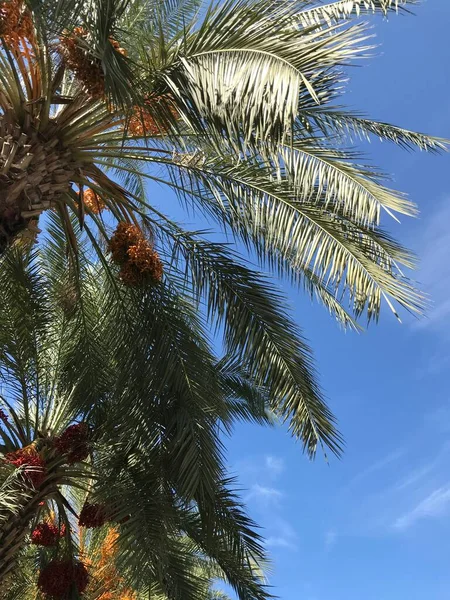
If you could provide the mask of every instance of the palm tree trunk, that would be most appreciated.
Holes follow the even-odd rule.
[[[43,484],[40,489],[33,492],[18,491],[23,497],[20,503],[20,507],[17,511],[10,513],[0,527],[0,588],[6,577],[14,567],[19,552],[23,547],[26,536],[29,531],[30,524],[38,512],[39,504],[54,491],[55,487],[54,480]]]
[[[30,221],[55,204],[61,193],[68,191],[77,166],[73,160],[70,150],[64,147],[54,127],[48,126],[44,136],[30,126],[21,127],[12,121],[9,114],[0,116],[0,255],[18,234],[28,228]]]

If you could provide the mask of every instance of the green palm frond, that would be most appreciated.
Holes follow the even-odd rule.
[[[139,10],[139,23],[146,27],[151,31],[152,27],[159,28],[163,31],[168,38],[180,36],[180,32],[185,31],[191,27],[203,3],[203,0],[156,0],[149,4],[148,10],[149,14],[145,12],[145,7],[141,6],[138,2],[131,6],[131,11],[135,10]]]
[[[408,6],[417,5],[420,0],[340,0],[326,3],[321,5],[308,8],[300,12],[297,18],[297,22],[304,26],[310,26],[328,24],[352,17],[379,12],[385,16],[392,12],[408,12]]]
[[[350,113],[343,108],[337,107],[325,107],[317,106],[301,110],[301,117],[308,120],[308,124],[316,127],[326,136],[337,134],[344,139],[348,136],[353,136],[360,139],[369,140],[371,135],[383,140],[390,141],[404,149],[409,150],[418,149],[431,152],[439,152],[446,149],[446,139],[438,138],[412,131],[386,123],[372,120],[354,113]]]
[[[415,215],[415,207],[402,193],[388,188],[386,177],[347,147],[349,140],[371,134],[409,149],[446,150],[445,140],[380,123],[338,106],[347,78],[346,67],[365,56],[371,44],[364,25],[350,17],[374,13],[406,12],[415,3],[397,0],[352,0],[325,4],[316,1],[228,0],[203,7],[199,0],[28,0],[21,29],[4,38],[0,49],[0,134],[6,155],[0,158],[5,184],[0,195],[0,254],[18,238],[36,239],[38,217],[51,208],[55,213],[42,223],[68,256],[60,263],[61,282],[74,275],[72,295],[82,297],[85,307],[73,315],[58,316],[71,322],[72,349],[63,358],[69,373],[85,373],[86,406],[108,381],[101,341],[94,332],[109,310],[120,326],[140,301],[132,300],[126,285],[139,285],[142,266],[132,265],[134,279],[111,262],[107,248],[117,224],[134,224],[142,235],[141,244],[158,264],[154,289],[137,290],[168,315],[160,318],[167,337],[150,341],[167,353],[168,362],[152,375],[170,381],[169,369],[186,363],[173,350],[178,328],[169,329],[174,308],[189,312],[189,325],[205,336],[210,323],[225,327],[225,343],[232,359],[245,357],[245,371],[257,387],[272,379],[271,406],[292,424],[311,455],[321,441],[336,451],[340,442],[318,386],[308,347],[294,328],[292,337],[279,335],[279,328],[292,322],[282,306],[278,316],[275,303],[281,300],[268,280],[210,241],[210,234],[195,235],[172,223],[153,197],[148,184],[168,185],[185,205],[204,215],[230,235],[229,240],[242,242],[261,267],[283,275],[317,299],[342,325],[357,329],[356,319],[378,320],[383,304],[397,314],[399,306],[415,314],[423,312],[423,297],[402,271],[415,263],[412,256],[384,232],[386,216]],[[103,277],[108,296],[96,304],[89,277]],[[95,272],[76,283],[83,254],[97,262]],[[207,325],[194,314],[209,302]],[[214,370],[207,341],[199,352]],[[188,383],[182,381],[183,368],[176,373],[177,394]],[[81,248],[76,227],[83,228]]]
[[[268,391],[265,387],[255,385],[250,373],[245,370],[243,365],[234,357],[224,357],[217,365],[216,367],[220,374],[221,384],[228,400],[228,406],[230,413],[230,419],[224,423],[229,432],[232,426],[237,420],[249,421],[253,421],[259,424],[269,425],[274,423],[274,419],[270,405],[270,400]]]
[[[196,201],[196,206],[226,225],[245,242],[252,244],[263,261],[270,251],[270,260],[283,266],[295,280],[295,274],[308,278],[311,286],[318,280],[323,286],[317,290],[326,298],[327,287],[332,288],[336,301],[348,294],[356,317],[365,312],[369,319],[378,318],[382,297],[392,306],[391,297],[413,312],[420,313],[423,302],[421,296],[399,269],[399,265],[412,266],[413,260],[409,253],[373,224],[358,223],[339,206],[323,197],[320,191],[314,189],[315,178],[322,180],[313,170],[305,181],[298,176],[302,185],[308,185],[312,197],[296,201],[294,186],[283,181],[276,181],[267,168],[252,164],[241,164],[234,166],[216,164],[208,170],[193,169],[182,174],[182,190],[192,197],[201,196],[203,202]],[[346,316],[337,309],[343,320]],[[346,185],[343,178],[338,184]]]
[[[287,16],[295,9],[295,5],[261,2],[256,6],[249,0],[231,0],[210,11],[198,31],[193,32],[184,43],[178,62],[167,73],[163,72],[164,79],[174,95],[182,103],[188,106],[192,125],[193,109],[197,114],[196,122],[202,131],[204,121],[219,130],[219,134],[237,142],[242,137],[245,143],[254,138],[273,143],[285,138],[297,115],[299,95],[303,89],[318,103],[321,92],[322,77],[329,68],[352,60],[365,52],[366,47],[360,43],[366,38],[360,27],[323,30],[309,28],[299,31],[289,31],[285,26]]]
[[[3,377],[0,428],[2,463],[0,478],[0,580],[15,563],[31,529],[55,512],[67,531],[61,543],[66,554],[79,556],[81,539],[77,531],[77,517],[85,501],[108,506],[119,530],[120,563],[125,579],[144,591],[155,585],[169,600],[198,599],[198,591],[207,581],[193,568],[202,556],[221,564],[242,598],[266,598],[264,587],[247,564],[251,557],[265,557],[258,536],[237,501],[232,500],[231,484],[224,481],[224,449],[220,438],[237,418],[265,422],[269,406],[268,393],[263,386],[256,386],[246,371],[229,360],[218,361],[208,346],[202,322],[189,295],[180,296],[170,281],[143,294],[117,287],[117,283],[100,264],[89,261],[82,232],[74,224],[79,252],[75,269],[68,252],[60,220],[55,214],[48,228],[48,243],[41,253],[13,247],[0,263],[3,327],[0,336],[0,371]],[[71,463],[60,454],[59,438],[75,423],[84,422],[89,428],[89,453]],[[13,467],[13,452],[39,459],[36,467]],[[230,536],[225,563],[216,541],[218,533]],[[32,470],[43,473],[35,488],[26,484]],[[195,523],[196,540],[184,541],[191,518]],[[19,309],[30,317],[23,326],[18,316]],[[225,508],[217,498],[230,496]],[[90,365],[90,353],[95,354],[95,363]]]
[[[408,12],[415,0],[349,0],[327,3],[310,0],[228,0],[203,7],[199,0],[49,0],[20,2],[21,23],[3,17],[19,0],[11,0],[1,10],[0,75],[0,305],[1,445],[0,574],[10,570],[30,528],[54,511],[67,531],[60,543],[70,557],[81,556],[82,536],[77,530],[78,513],[84,502],[103,502],[119,520],[120,569],[139,591],[174,600],[198,600],[200,591],[208,593],[210,580],[198,567],[201,560],[208,560],[243,600],[261,600],[269,595],[257,566],[265,559],[262,542],[226,475],[224,438],[238,418],[263,423],[284,419],[311,457],[320,444],[340,452],[341,439],[320,389],[310,349],[286,307],[285,299],[261,267],[286,278],[317,299],[343,326],[358,329],[357,318],[378,319],[384,302],[397,314],[397,305],[417,315],[423,311],[423,298],[401,269],[414,266],[414,257],[384,231],[385,216],[415,215],[415,207],[404,195],[387,187],[385,175],[347,147],[357,138],[376,136],[405,148],[439,152],[447,149],[447,141],[369,119],[338,106],[347,79],[346,68],[371,49],[365,25],[349,18],[376,13]],[[229,237],[230,246],[210,239],[214,231],[192,232],[171,221],[147,188],[151,183],[169,186],[185,207],[203,215]],[[81,423],[89,440],[88,452],[72,464],[57,452],[69,426]],[[111,240],[118,225],[136,233],[140,242],[114,253]],[[15,451],[46,466],[36,490],[25,465],[16,467]],[[259,266],[251,265],[231,244],[237,241]],[[210,337],[214,333],[226,356],[217,358]],[[155,265],[152,282],[144,276],[152,260]],[[41,553],[41,570],[49,556]],[[21,514],[20,528],[12,515]]]
[[[143,585],[141,580],[132,588],[120,574],[120,544],[118,544],[117,529],[106,528],[101,531],[81,534],[84,555],[96,569],[83,596],[84,600],[98,600],[109,594],[116,598],[133,598],[133,600],[147,600],[149,596],[154,600],[170,600],[172,596],[166,593],[165,587],[155,580],[148,585]],[[232,600],[229,596],[216,587],[227,580],[224,573],[212,559],[195,551],[191,541],[185,534],[177,540],[182,558],[179,562],[183,562],[186,569],[186,576],[190,576],[191,583],[195,584],[195,597],[199,600]],[[37,600],[41,598],[36,586],[36,575],[39,570],[39,550],[28,547],[20,556],[20,569],[14,578],[8,581],[7,588],[2,590],[4,600]],[[254,564],[255,572],[260,571],[259,565]]]
[[[259,276],[233,259],[233,254],[216,245],[199,242],[180,237],[178,241],[182,252],[191,269],[192,282],[197,293],[205,297],[205,303],[211,318],[217,321],[223,328],[227,354],[235,357],[247,370],[253,382],[268,389],[272,409],[286,418],[290,418],[292,430],[303,439],[307,453],[314,454],[318,440],[324,439],[338,453],[340,445],[332,440],[339,437],[329,425],[331,416],[314,382],[314,374],[310,352],[296,326],[282,310],[284,300],[266,277]]]

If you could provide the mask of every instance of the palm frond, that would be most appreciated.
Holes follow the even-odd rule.
[[[295,325],[282,308],[285,303],[282,297],[262,275],[257,275],[233,259],[233,254],[216,245],[179,236],[176,251],[181,251],[191,270],[192,282],[197,294],[204,296],[209,317],[224,328],[223,334],[228,355],[235,357],[245,368],[255,383],[269,390],[272,408],[290,422],[292,429],[302,440],[309,454],[313,455],[320,440],[325,440],[335,452],[339,452],[339,436],[329,422],[331,416],[315,384],[315,375],[310,351]]]
[[[215,517],[211,513],[211,507],[200,506],[198,516],[192,513],[186,515],[184,526],[186,532],[191,539],[196,542],[201,549],[213,558],[223,572],[227,581],[235,590],[239,597],[245,600],[257,600],[263,598],[271,597],[261,577],[260,570],[255,566],[266,560],[261,540],[256,532],[254,523],[245,514],[240,503],[230,488],[231,480],[224,480],[223,489],[216,495]],[[237,562],[232,558],[237,555],[241,558]],[[210,527],[203,527],[207,523],[211,523]]]
[[[308,8],[298,14],[296,20],[300,25],[307,26],[320,25],[334,23],[353,16],[358,17],[362,15],[378,12],[386,16],[389,12],[408,12],[408,6],[418,4],[420,0],[340,0]]]
[[[45,285],[41,278],[35,254],[24,254],[15,248],[10,255],[4,257],[0,274],[0,301],[2,308],[0,315],[0,361],[2,365],[1,375],[2,383],[12,397],[13,403],[20,401],[18,408],[24,419],[23,426],[27,439],[31,441],[36,424],[35,414],[39,409],[40,395],[45,392],[41,387],[39,373],[44,364],[44,345],[49,343],[43,340],[44,334],[49,325],[50,314]],[[34,387],[34,393],[30,395],[30,386]]]
[[[372,136],[392,142],[407,150],[412,150],[417,148],[421,150],[438,153],[448,149],[448,141],[443,138],[439,138],[397,127],[391,124],[372,120],[340,108],[320,107],[311,107],[305,110],[301,109],[301,115],[313,124],[325,135],[338,134],[344,139],[349,136],[365,140],[369,140]]]
[[[17,470],[2,463],[0,495],[2,499],[0,534],[8,534],[13,525],[21,544],[29,528],[47,514],[49,503],[68,532],[62,543],[69,555],[81,552],[79,536],[74,532],[82,503],[102,501],[120,523],[121,564],[125,573],[143,592],[156,585],[169,600],[198,599],[198,589],[208,589],[208,581],[195,568],[201,556],[218,557],[225,563],[208,531],[220,528],[241,541],[237,551],[231,540],[227,553],[227,577],[231,577],[242,598],[266,598],[266,594],[247,565],[247,553],[257,554],[259,544],[242,511],[225,515],[217,496],[224,493],[224,470],[220,432],[236,417],[262,421],[267,399],[263,390],[254,389],[243,370],[229,361],[218,362],[208,346],[202,324],[192,303],[169,284],[147,289],[146,295],[132,290],[117,295],[116,283],[101,266],[86,259],[81,231],[74,226],[80,251],[75,269],[71,269],[61,223],[56,213],[48,229],[49,243],[42,257],[11,251],[4,256],[0,269],[4,290],[28,281],[26,298],[35,297],[37,290],[46,290],[39,307],[50,315],[43,323],[29,321],[32,356],[43,349],[45,358],[36,365],[29,361],[24,366],[24,379],[31,406],[35,406],[38,388],[42,398],[25,440],[10,438],[15,451],[32,453],[44,466],[43,483],[37,490],[25,488],[25,496],[18,494],[28,467]],[[69,465],[57,451],[59,437],[75,419],[81,419],[90,427],[90,455]],[[196,534],[202,541],[184,541],[186,513],[193,511],[197,516]],[[27,516],[19,529],[11,517],[27,501]],[[18,395],[15,401],[20,423],[26,421],[23,410],[28,401]],[[81,352],[98,354],[95,364],[98,374],[89,369]],[[61,291],[71,291],[72,276],[77,279],[76,296],[61,297]],[[92,331],[83,331],[78,318],[88,322]],[[15,426],[4,419],[5,437]],[[10,357],[0,353],[0,370]],[[36,346],[35,330],[40,331],[40,343]],[[14,385],[13,373],[5,389]],[[0,578],[4,573],[0,555]],[[8,340],[8,328],[1,333]],[[5,546],[9,561],[12,555]]]
[[[237,143],[241,135],[247,143],[253,138],[266,140],[274,143],[286,137],[297,115],[299,94],[304,90],[315,102],[320,103],[324,76],[329,85],[327,71],[338,65],[349,62],[366,51],[364,32],[360,26],[324,31],[311,28],[293,32],[285,28],[286,18],[295,7],[287,4],[275,5],[270,2],[259,3],[257,8],[247,0],[232,0],[210,11],[199,29],[189,36],[180,50],[179,60],[162,76],[192,124],[205,132],[205,122],[210,131],[216,130],[219,134]]]
[[[421,313],[424,300],[398,268],[402,264],[412,267],[413,259],[402,247],[391,240],[382,230],[371,224],[356,223],[343,212],[340,206],[314,197],[310,200],[296,198],[295,189],[290,182],[274,180],[272,173],[264,166],[242,163],[233,167],[223,162],[201,169],[184,169],[178,175],[182,183],[180,189],[189,192],[197,207],[227,226],[245,242],[254,246],[263,261],[270,251],[272,261],[295,272],[310,273],[332,289],[339,299],[348,294],[356,317],[366,312],[369,320],[378,318],[383,298],[394,311],[391,297],[412,312]],[[196,196],[202,197],[202,202],[197,202]]]

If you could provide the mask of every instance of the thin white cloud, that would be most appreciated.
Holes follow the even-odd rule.
[[[404,493],[407,488],[422,489],[429,490],[432,485],[436,485],[436,478],[440,478],[440,473],[444,472],[445,466],[448,462],[450,447],[450,442],[445,442],[433,458],[430,458],[426,463],[411,470],[405,475],[399,478],[394,485],[387,488],[382,495],[384,497],[396,494]],[[410,493],[408,489],[408,494]]]
[[[241,477],[245,481],[248,492],[243,501],[249,504],[252,510],[258,514],[258,522],[264,527],[266,534],[265,544],[269,547],[293,551],[297,549],[297,534],[290,524],[282,517],[283,503],[286,494],[273,483],[278,479],[285,469],[285,464],[283,458],[270,454],[247,458],[236,465]]]
[[[338,537],[337,531],[334,529],[329,529],[325,534],[325,549],[327,552],[331,551],[334,546],[336,545]]]
[[[297,550],[297,534],[293,527],[284,518],[275,516],[272,520],[270,528],[270,532],[277,532],[269,535],[265,542],[267,547],[273,547],[284,548],[292,550]]]
[[[417,521],[425,519],[441,517],[448,513],[450,506],[450,486],[448,485],[435,490],[420,502],[411,510],[400,517],[394,522],[394,528],[402,531],[408,529],[414,525]]]
[[[450,336],[450,263],[449,259],[450,251],[450,229],[448,225],[450,221],[450,200],[446,199],[441,205],[425,223],[425,229],[422,241],[419,245],[418,251],[420,258],[420,268],[418,276],[424,291],[431,296],[431,307],[427,313],[427,318],[415,322],[414,327],[421,329],[429,329],[446,336]]]
[[[274,537],[268,537],[265,542],[266,546],[274,548],[274,547],[285,548],[293,550],[297,550],[297,546],[290,540],[286,538],[273,536]]]
[[[285,469],[285,464],[283,458],[273,455],[258,455],[237,462],[235,466],[243,479],[247,481],[257,481],[269,479],[273,481],[278,478]]]
[[[370,488],[368,489],[369,480],[365,477],[364,484],[346,488],[341,500],[345,508],[342,512],[342,518],[335,524],[348,535],[379,536],[392,534],[408,528],[420,518],[425,518],[427,509],[431,512],[438,510],[438,506],[430,503],[438,498],[432,496],[434,492],[450,489],[450,482],[448,478],[447,467],[450,454],[450,441],[445,441],[425,458],[421,455],[419,459],[414,460],[413,448],[404,453],[408,460],[396,461],[396,453],[392,453],[372,465],[358,476],[358,481],[368,471],[377,475],[370,478]],[[384,471],[380,470],[383,464],[390,466]],[[431,497],[429,504],[424,501]],[[440,498],[443,502],[446,498]]]
[[[256,501],[266,507],[270,506],[277,505],[283,496],[283,492],[278,489],[273,487],[263,486],[259,484],[254,484],[251,488],[249,493],[246,497],[244,502],[248,502],[252,500]]]
[[[279,476],[285,469],[284,459],[271,455],[265,456],[265,465],[270,475],[275,478]]]
[[[406,476],[398,481],[394,486],[392,491],[399,492],[403,490],[424,480],[435,468],[437,460],[433,460],[428,464],[412,471]]]
[[[384,469],[393,463],[397,461],[406,454],[406,449],[400,448],[392,452],[387,455],[378,461],[373,463],[353,477],[350,481],[345,487],[346,489],[353,486],[369,476],[374,474],[375,472],[380,471]]]

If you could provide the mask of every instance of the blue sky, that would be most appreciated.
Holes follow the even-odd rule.
[[[341,461],[331,460],[329,466],[319,456],[313,464],[302,455],[301,448],[282,430],[266,430],[240,425],[228,444],[231,469],[239,476],[251,514],[262,526],[274,564],[269,580],[276,594],[284,600],[448,600],[450,596],[450,573],[448,565],[450,546],[450,237],[450,156],[434,157],[421,153],[409,154],[375,141],[367,149],[375,162],[394,175],[393,186],[407,192],[422,210],[419,219],[402,219],[401,226],[385,221],[391,231],[417,252],[422,261],[416,277],[434,301],[426,319],[418,323],[406,315],[401,325],[386,311],[379,324],[362,335],[343,333],[320,307],[314,306],[297,292],[286,288],[297,319],[314,348],[324,388],[346,440],[346,451]],[[450,138],[450,86],[448,82],[450,5],[449,0],[429,0],[415,9],[416,16],[373,20],[379,48],[376,57],[350,72],[348,103],[378,119]]]
[[[375,163],[394,175],[393,186],[407,192],[422,210],[419,219],[402,219],[401,226],[388,220],[383,224],[421,257],[421,267],[416,277],[434,300],[426,320],[419,322],[405,314],[401,325],[386,309],[380,323],[362,334],[343,333],[321,307],[315,306],[299,292],[285,287],[296,317],[314,349],[323,386],[347,444],[343,460],[309,462],[284,429],[265,429],[239,425],[228,442],[230,468],[239,478],[251,514],[261,526],[274,561],[269,580],[281,600],[448,600],[450,596],[450,572],[447,565],[450,548],[450,291],[450,157],[405,153],[393,146],[374,142],[365,148]],[[429,0],[415,9],[416,16],[372,20],[379,47],[376,57],[351,71],[347,103],[377,119],[450,138],[449,68],[450,46],[447,40],[450,21],[450,1]],[[167,192],[156,190],[161,206],[168,207]],[[182,220],[182,212],[170,206],[173,217]]]

